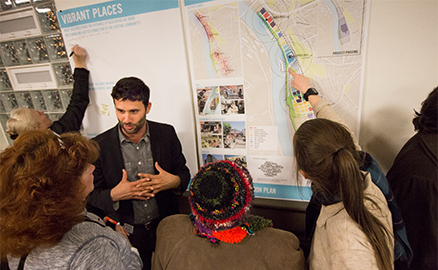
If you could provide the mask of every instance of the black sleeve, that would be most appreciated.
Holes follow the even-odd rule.
[[[72,131],[79,131],[81,126],[85,111],[89,103],[89,71],[83,68],[76,68],[74,72],[74,82],[73,91],[70,102],[63,116],[59,120],[54,122],[50,128],[57,133],[60,134]]]

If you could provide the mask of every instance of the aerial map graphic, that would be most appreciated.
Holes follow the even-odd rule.
[[[304,121],[315,118],[312,108],[291,85],[292,78],[288,71],[289,68],[310,78],[312,86],[318,89],[323,98],[343,117],[350,129],[357,133],[359,125],[363,74],[368,6],[368,0],[349,1],[345,0],[310,0],[268,1],[254,0],[252,1],[201,1],[185,8],[187,22],[185,25],[191,69],[192,84],[198,89],[205,87],[222,87],[226,85],[243,85],[243,97],[236,98],[236,104],[245,108],[243,114],[197,115],[199,120],[237,120],[246,122],[245,137],[246,148],[238,153],[249,156],[247,161],[250,168],[251,156],[269,156],[273,158],[262,163],[272,162],[282,167],[291,166],[280,162],[273,157],[293,157],[292,137],[295,131]],[[233,100],[224,101],[221,94],[219,103],[233,105]],[[222,149],[202,149],[218,154]],[[223,149],[222,153],[227,154],[230,149]]]

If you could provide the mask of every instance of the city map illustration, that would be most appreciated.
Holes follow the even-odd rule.
[[[324,99],[342,116],[351,130],[358,133],[365,51],[364,49],[367,20],[367,1],[328,0],[317,0],[266,1],[255,0],[251,1],[209,1],[187,6],[185,30],[189,46],[189,57],[192,81],[196,88],[199,103],[199,93],[209,93],[204,89],[239,89],[240,96],[231,90],[225,93],[218,90],[209,99],[206,95],[201,103],[203,111],[196,116],[207,126],[209,120],[223,123],[237,121],[245,123],[245,128],[225,134],[200,134],[210,141],[215,139],[224,141],[219,148],[214,141],[215,147],[211,147],[204,141],[201,150],[204,156],[208,153],[217,155],[229,153],[225,142],[234,141],[239,155],[244,156],[248,166],[260,172],[259,182],[286,184],[294,184],[294,180],[281,180],[281,169],[290,167],[290,159],[293,155],[293,147],[292,138],[295,131],[304,121],[315,118],[312,108],[291,85],[292,76],[288,72],[289,68],[310,78],[312,86],[316,88]],[[234,113],[232,106],[242,108],[242,113]],[[239,148],[239,142],[246,146]]]

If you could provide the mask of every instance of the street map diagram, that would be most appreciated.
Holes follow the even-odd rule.
[[[197,114],[197,121],[239,121],[245,123],[245,127],[215,136],[225,141],[243,143],[247,147],[235,149],[222,147],[208,147],[201,147],[202,154],[229,154],[233,149],[239,155],[243,155],[249,167],[260,172],[259,183],[289,185],[297,185],[293,172],[288,179],[281,180],[281,172],[267,175],[260,170],[266,164],[275,164],[279,170],[290,167],[293,154],[292,138],[295,131],[304,121],[315,118],[312,108],[291,85],[292,76],[288,72],[289,68],[310,78],[312,86],[319,90],[321,95],[344,119],[351,130],[358,134],[365,53],[368,0],[349,1],[345,0],[310,0],[268,1],[255,0],[251,1],[208,1],[185,7],[186,17],[185,29],[188,45],[192,82],[198,93],[204,88],[232,89],[236,85],[242,85],[238,93],[244,93],[241,97],[231,91],[221,95],[213,104],[201,102],[207,109],[214,108],[217,113]],[[242,113],[233,113],[232,106],[242,108]],[[254,160],[263,159],[259,164]],[[217,109],[220,104],[222,111]]]

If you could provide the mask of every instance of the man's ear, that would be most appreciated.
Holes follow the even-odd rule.
[[[150,112],[152,104],[153,103],[149,102],[147,107],[146,110],[146,114],[148,114]]]

